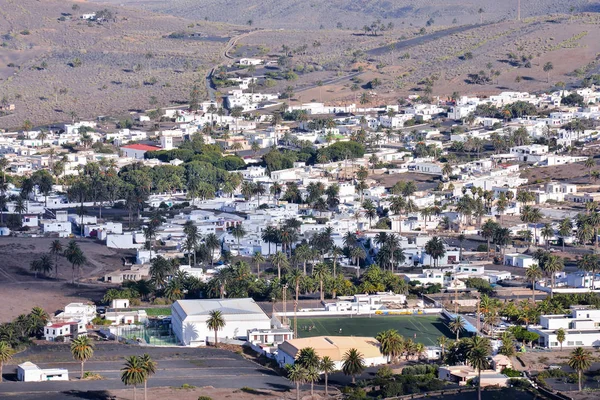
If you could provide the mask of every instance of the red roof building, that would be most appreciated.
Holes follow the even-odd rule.
[[[141,144],[132,144],[128,145],[122,146],[120,148],[122,156],[138,159],[144,159],[145,152],[151,152],[161,150],[161,148],[156,146]]]

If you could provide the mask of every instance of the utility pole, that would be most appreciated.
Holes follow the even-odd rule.
[[[520,21],[521,21],[521,0],[518,0],[518,5],[517,16],[517,20]]]
[[[477,297],[477,303],[476,307],[477,307],[476,311],[476,315],[477,321],[476,320],[478,334],[480,330],[480,294],[478,291],[476,295]]]
[[[282,286],[283,296],[283,314],[282,323],[283,325],[287,325],[285,321],[286,321],[286,304],[287,306],[286,297],[286,292],[288,285],[286,284]]]

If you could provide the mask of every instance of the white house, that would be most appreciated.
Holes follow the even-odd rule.
[[[120,147],[121,154],[125,157],[129,157],[138,160],[145,159],[145,152],[151,152],[156,151],[162,149],[160,147],[142,144],[131,144]]]
[[[62,341],[69,341],[76,338],[80,336],[87,336],[87,331],[85,325],[82,321],[73,321],[69,322],[65,322],[49,323],[44,327],[44,336],[45,340],[50,341],[56,341],[58,337],[63,339]]]
[[[517,253],[511,254],[505,254],[503,264],[509,266],[524,268],[528,268],[534,265],[538,265],[538,261],[531,256]]]
[[[172,305],[172,330],[182,345],[195,347],[206,345],[208,341],[214,340],[214,332],[207,328],[206,322],[210,316],[211,311],[217,310],[221,312],[226,323],[224,329],[218,332],[218,338],[246,338],[248,330],[255,329],[271,329],[271,320],[252,298],[248,298],[234,299],[179,300]]]

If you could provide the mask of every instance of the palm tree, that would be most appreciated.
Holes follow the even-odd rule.
[[[468,341],[467,348],[468,348],[467,355],[467,360],[471,366],[477,370],[478,374],[478,400],[481,400],[481,370],[487,368],[489,364],[488,362],[488,358],[491,352],[491,347],[488,339],[479,336],[475,336]]]
[[[253,263],[255,264],[257,272],[257,277],[260,278],[260,264],[265,262],[266,260],[264,256],[263,256],[261,252],[258,251],[254,253],[252,260]]]
[[[425,251],[430,257],[430,258],[434,260],[434,266],[438,264],[440,258],[442,258],[446,253],[443,241],[436,236],[435,236],[426,243],[425,247]]]
[[[592,169],[596,164],[596,163],[593,157],[590,157],[584,162],[584,166],[588,168],[589,170],[589,176],[590,182],[591,184],[592,176]]]
[[[75,272],[75,267],[79,268],[87,262],[87,259],[80,248],[75,240],[71,240],[68,245],[64,252],[67,259],[72,265],[72,284],[74,284]]]
[[[300,400],[300,384],[306,383],[308,378],[307,375],[307,370],[299,364],[295,364],[288,368],[288,379],[296,385],[296,400]]]
[[[559,328],[555,333],[556,333],[557,340],[560,344],[561,350],[562,352],[563,347],[563,343],[566,339],[566,333],[564,329],[563,328]]]
[[[277,253],[272,256],[270,260],[273,265],[276,265],[278,273],[278,279],[281,279],[281,269],[282,267],[286,268],[289,264],[287,257],[283,252],[278,251]]]
[[[313,277],[318,280],[319,284],[320,296],[320,300],[324,302],[324,296],[323,283],[329,272],[328,267],[327,265],[323,263],[318,263],[320,264],[315,265],[312,272]]]
[[[221,311],[217,310],[209,311],[209,317],[206,322],[207,328],[214,331],[215,339],[215,347],[218,347],[218,340],[217,335],[218,331],[223,329],[225,327],[226,323]]]
[[[0,383],[2,383],[2,374],[3,364],[11,360],[14,353],[13,349],[8,343],[4,341],[0,341]]]
[[[552,63],[550,62],[546,62],[543,67],[543,71],[547,73],[547,81],[549,84],[549,74],[553,69],[554,68]]]
[[[595,272],[600,269],[600,257],[595,254],[585,254],[577,263],[578,268],[586,272],[591,272],[592,274],[591,287],[592,291],[595,290],[595,283],[594,285],[595,277]]]
[[[388,357],[388,362],[394,362],[397,356],[401,355],[404,345],[402,336],[399,335],[397,331],[393,329],[388,329],[390,330],[383,331],[377,334],[376,339],[380,344],[380,350],[382,354]]]
[[[551,299],[553,296],[556,272],[557,273],[564,269],[564,262],[562,258],[555,255],[549,255],[546,261],[543,266],[545,272],[550,275],[551,281],[551,289],[552,287],[551,295]]]
[[[146,395],[147,393],[147,384],[148,378],[156,373],[157,363],[146,353],[139,357],[139,361],[140,361],[145,374],[144,379],[144,400],[148,399]],[[135,386],[134,389],[135,391]]]
[[[90,338],[86,336],[79,336],[71,341],[71,345],[70,348],[73,358],[81,363],[81,372],[80,379],[83,379],[84,371],[84,363],[92,357],[94,352],[94,346]]]
[[[237,241],[237,248],[238,254],[239,256],[240,244],[240,239],[244,237],[247,233],[247,232],[244,227],[240,224],[237,224],[229,228],[229,232]]]
[[[532,301],[535,305],[535,285],[538,280],[543,276],[543,272],[539,266],[537,265],[531,265],[526,271],[526,276],[529,281],[531,281],[532,285]]]
[[[294,306],[294,337],[297,337],[297,316],[298,300],[300,288],[300,282],[303,276],[301,272],[297,268],[292,270],[288,276],[288,280],[294,284],[295,299]]]
[[[549,238],[554,236],[554,229],[553,229],[551,224],[549,223],[545,223],[540,232],[542,237],[544,238],[546,246],[546,250],[550,249],[549,248]]]
[[[61,241],[58,239],[56,239],[51,242],[50,247],[50,253],[55,255],[55,274],[57,278],[58,276],[58,258],[63,252],[63,247]]]
[[[562,249],[563,253],[565,250],[565,237],[569,237],[572,236],[573,228],[573,224],[570,218],[567,217],[560,221],[559,226],[558,232],[561,237]]]
[[[211,234],[206,235],[204,239],[204,242],[206,246],[209,250],[210,251],[210,255],[211,265],[213,264],[214,259],[213,255],[215,250],[220,248],[221,244],[219,240],[215,234],[213,233],[209,233]]]
[[[321,360],[321,361],[319,368],[321,372],[322,371],[324,375],[325,383],[325,395],[327,398],[328,394],[328,375],[336,370],[334,361],[328,356],[324,356]]]
[[[142,362],[139,357],[134,355],[126,358],[126,362],[124,368],[121,369],[121,379],[124,384],[128,386],[132,385],[134,389],[134,400],[136,399],[136,386],[145,382],[147,378],[146,370]]]
[[[355,377],[363,372],[366,367],[363,355],[355,348],[350,348],[344,355],[342,359],[343,363],[342,368],[343,373],[352,377],[352,384],[356,383]]]
[[[568,362],[569,367],[577,371],[578,375],[579,392],[583,391],[582,390],[582,372],[590,368],[592,361],[592,357],[589,351],[585,350],[581,347],[577,347],[571,354],[571,356]]]
[[[314,348],[308,347],[300,350],[296,358],[295,364],[302,366],[307,372],[307,379],[311,384],[311,397],[314,392],[314,381],[318,380],[319,376],[318,371],[321,361]]]
[[[450,322],[449,326],[450,330],[456,334],[456,339],[458,342],[460,333],[465,327],[465,323],[462,317],[461,316],[457,316]]]
[[[442,355],[441,353],[442,359],[444,358],[445,350],[448,344],[448,338],[445,336],[440,336],[437,340],[437,342],[441,349]]]

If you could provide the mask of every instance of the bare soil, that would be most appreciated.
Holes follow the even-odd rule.
[[[179,400],[196,400],[201,396],[207,396],[215,400],[225,399],[240,400],[248,400],[263,399],[272,400],[295,399],[295,391],[285,393],[266,390],[251,389],[247,390],[231,389],[221,389],[210,387],[206,387],[189,389],[171,388],[154,388],[148,391],[148,400],[159,400],[176,398]],[[115,396],[116,400],[134,400],[133,390],[115,390],[110,392],[111,395]],[[325,398],[324,392],[315,391],[315,395],[311,397],[309,392],[303,391],[301,397],[304,400],[316,400]]]
[[[44,254],[48,254],[52,238],[2,237],[0,241],[0,256],[2,260],[0,267],[0,322],[9,321],[20,314],[29,312],[35,306],[41,307],[51,314],[72,302],[80,302],[95,301],[101,299],[106,289],[111,286],[99,282],[106,272],[113,271],[122,267],[122,257],[130,253],[116,251],[108,248],[104,245],[90,240],[77,240],[88,261],[75,276],[80,278],[81,284],[71,285],[73,267],[60,255],[58,259],[58,279],[54,271],[47,277],[40,275],[36,278],[30,270],[30,262]],[[68,245],[68,240],[61,239],[64,248]]]

